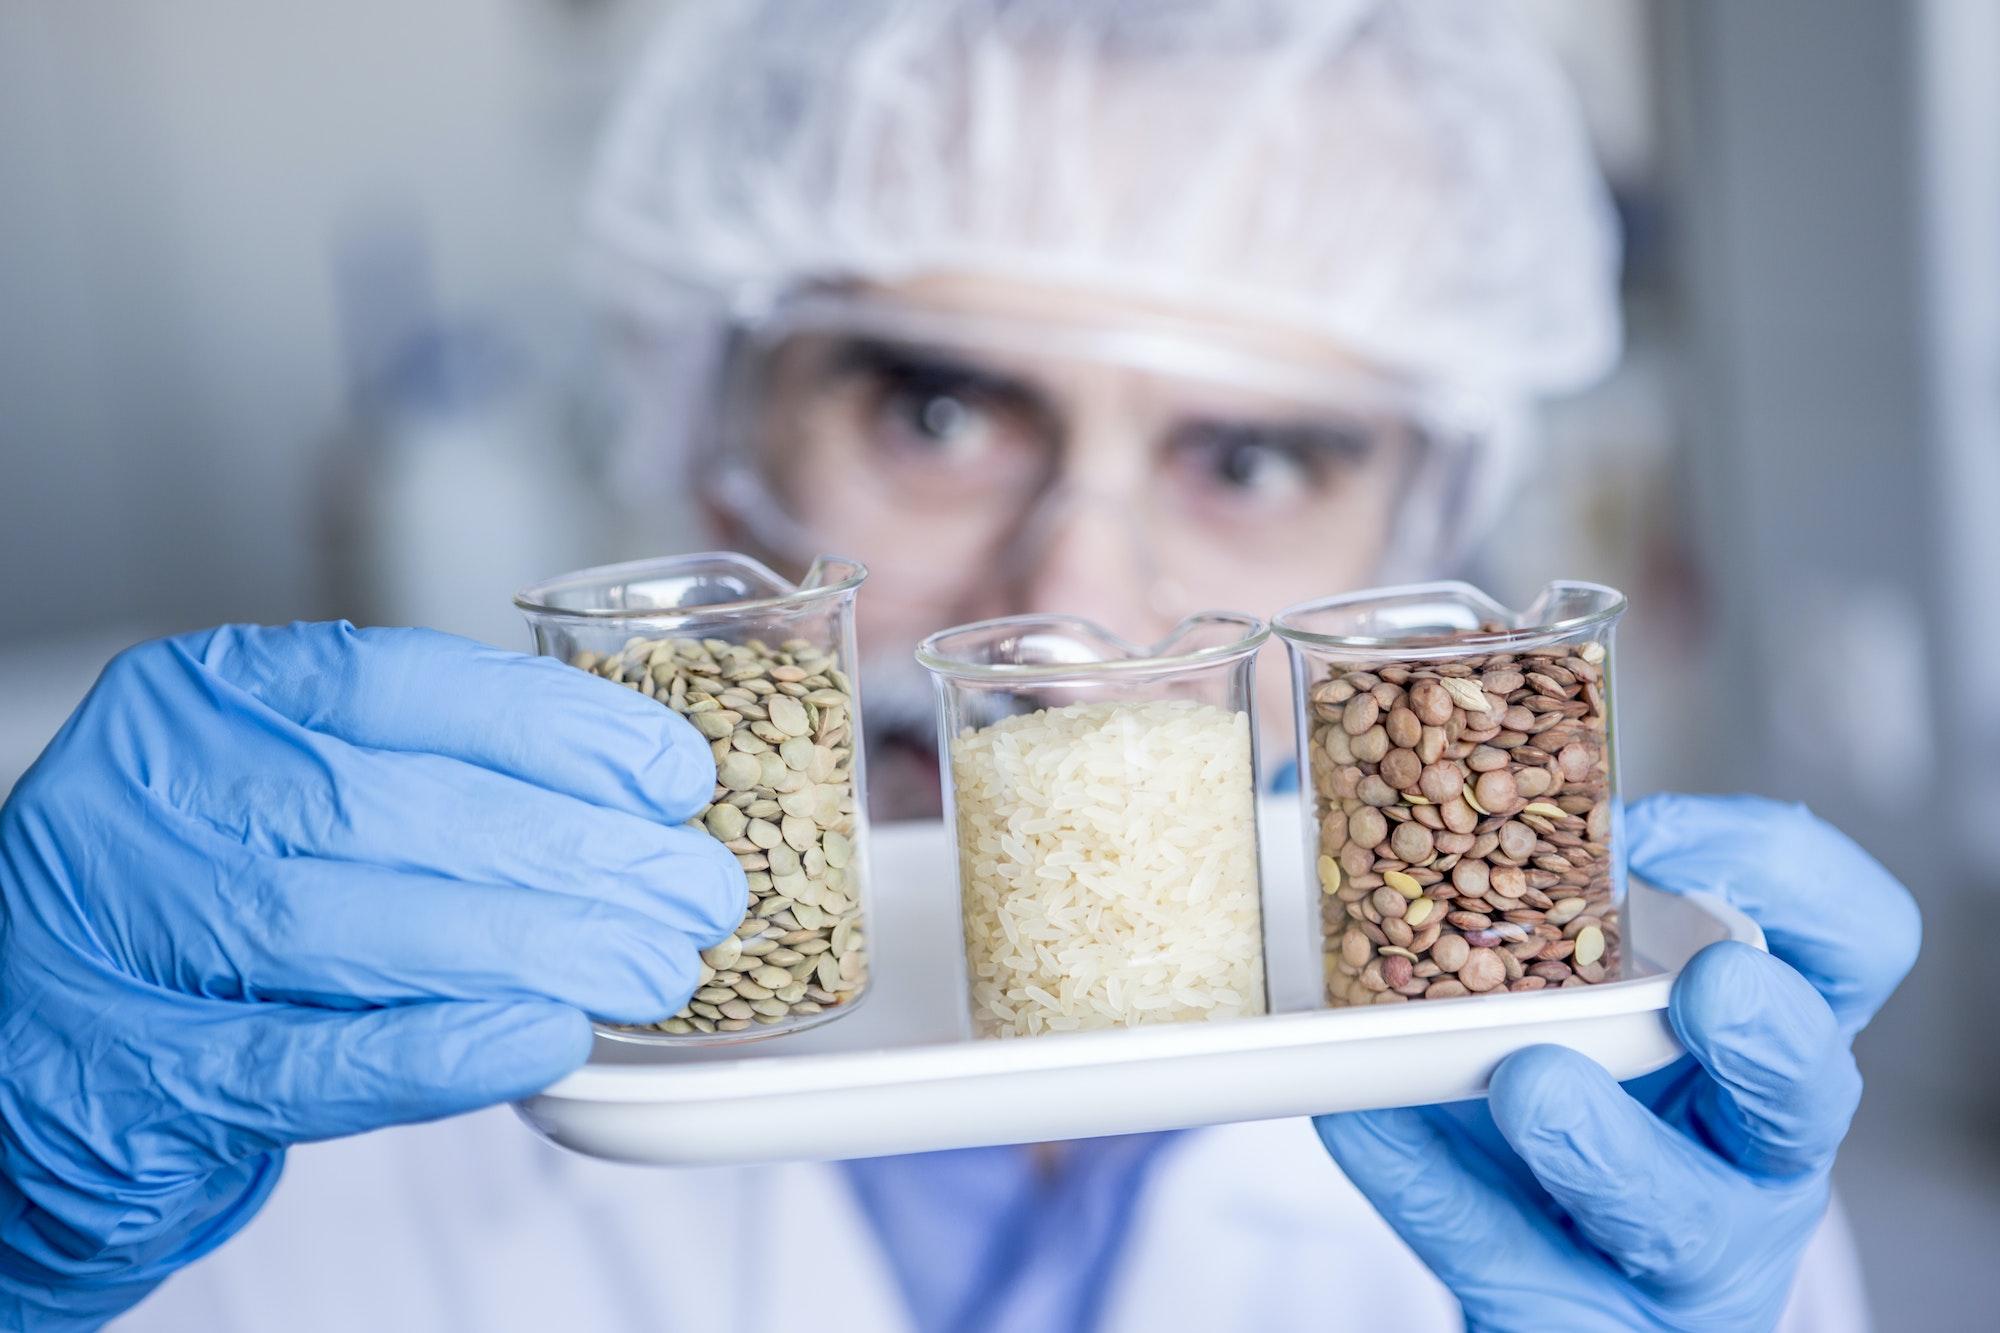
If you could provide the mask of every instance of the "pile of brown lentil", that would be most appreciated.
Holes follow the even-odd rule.
[[[760,640],[635,638],[611,654],[579,653],[570,663],[644,693],[684,716],[711,743],[718,779],[709,803],[691,820],[724,843],[746,872],[750,892],[743,921],[731,937],[701,954],[700,985],[682,1011],[647,1028],[675,1036],[745,1033],[756,1024],[782,1030],[805,1025],[860,998],[869,980],[855,842],[858,802],[854,778],[853,690],[836,657],[804,639],[788,639],[774,648]]]
[[[1611,831],[1613,822],[1604,644],[1587,641],[1490,655],[1430,656],[1386,663],[1337,665],[1310,689],[1310,778],[1316,798],[1326,996],[1338,1006],[1589,985],[1621,975],[1620,906],[1613,896]],[[1433,653],[1451,648],[1442,639],[1421,645]]]

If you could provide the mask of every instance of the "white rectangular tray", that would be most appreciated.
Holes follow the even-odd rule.
[[[874,958],[872,988],[855,1012],[816,1030],[730,1047],[679,1050],[600,1039],[587,1066],[516,1108],[530,1125],[559,1146],[633,1164],[684,1165],[871,1156],[969,1146],[1065,1139],[1317,1113],[1459,1100],[1483,1095],[1493,1066],[1515,1049],[1552,1042],[1578,1049],[1624,1080],[1661,1068],[1682,1053],[1664,1015],[1674,973],[1699,948],[1726,938],[1764,947],[1758,926],[1715,897],[1668,895],[1634,880],[1627,912],[1639,976],[1595,987],[1333,1011],[1319,1009],[1317,920],[1301,862],[1297,802],[1273,799],[1262,806],[1267,954],[1274,1014],[1252,1019],[996,1041],[971,1041],[964,1009],[956,885],[941,823],[887,825],[872,834],[867,907]]]

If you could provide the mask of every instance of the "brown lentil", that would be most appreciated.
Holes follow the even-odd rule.
[[[1521,651],[1407,660],[1362,668],[1337,664],[1310,689],[1309,773],[1318,816],[1326,997],[1335,1006],[1529,991],[1615,980],[1623,973],[1622,919],[1613,891],[1605,654],[1601,643],[1585,641]]]

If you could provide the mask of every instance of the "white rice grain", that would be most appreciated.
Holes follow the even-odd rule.
[[[1006,1037],[1162,1022],[1231,1018],[1264,1012],[1264,985],[1250,734],[1246,715],[1188,699],[1137,703],[1073,705],[1011,717],[953,740],[952,756],[969,979],[975,1028],[981,1035]]]

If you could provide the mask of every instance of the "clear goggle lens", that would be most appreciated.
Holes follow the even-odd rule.
[[[1096,530],[1106,559],[1129,560],[1159,615],[1287,597],[1296,585],[1309,595],[1381,575],[1385,566],[1433,561],[1467,428],[1401,384],[1355,370],[1270,358],[1180,329],[1091,328],[980,320],[822,296],[757,322],[740,341],[733,363],[724,459],[709,475],[709,494],[778,552],[851,549],[872,566],[886,596],[945,600],[967,581],[1023,578],[1077,524]]]

